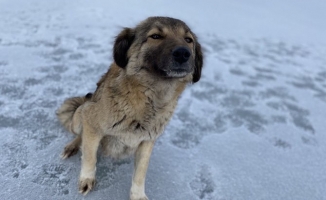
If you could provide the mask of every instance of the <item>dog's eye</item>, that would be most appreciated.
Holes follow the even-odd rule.
[[[150,36],[152,39],[159,39],[164,38],[160,35],[158,34],[154,34]]]
[[[185,41],[188,43],[192,43],[194,41],[190,38],[188,37],[184,39],[186,40]]]

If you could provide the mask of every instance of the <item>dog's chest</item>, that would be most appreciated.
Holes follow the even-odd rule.
[[[165,127],[169,121],[173,113],[175,106],[176,102],[171,101],[163,104],[154,100],[150,98],[146,98],[146,101],[138,102],[140,104],[131,104],[118,115],[120,116],[118,121],[114,123],[110,129],[111,134],[119,137],[125,144],[129,146],[129,143],[140,142],[144,140],[156,140],[162,133]]]

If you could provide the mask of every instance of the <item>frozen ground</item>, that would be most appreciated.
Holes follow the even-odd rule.
[[[99,156],[96,189],[84,197],[77,193],[77,181],[80,168],[80,154],[68,160],[60,160],[59,156],[65,144],[73,137],[59,125],[54,113],[65,98],[84,94],[95,89],[95,83],[112,61],[111,52],[113,38],[123,26],[133,26],[150,15],[166,15],[179,18],[187,22],[198,35],[205,50],[205,67],[201,81],[189,87],[181,98],[173,119],[157,143],[151,160],[147,178],[146,188],[149,199],[160,200],[172,199],[181,200],[194,200],[198,199],[217,200],[326,200],[326,124],[326,48],[325,3],[321,1],[285,1],[277,0],[266,3],[256,0],[243,2],[232,0],[226,2],[216,1],[125,1],[121,3],[105,1],[73,1],[1,0],[0,5],[0,189],[1,199],[15,200],[66,199],[109,199],[113,200],[128,199],[132,170],[132,158],[118,162]]]

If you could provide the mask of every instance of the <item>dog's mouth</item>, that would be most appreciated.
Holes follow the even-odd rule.
[[[180,78],[185,77],[188,73],[188,71],[183,69],[175,69],[173,70],[169,70],[166,72],[166,76],[168,77],[175,78]]]
[[[186,64],[181,65],[177,64],[173,64],[173,65],[166,68],[160,67],[158,65],[154,65],[154,68],[155,70],[160,76],[168,78],[182,78],[186,76],[190,73],[191,73],[191,67]]]

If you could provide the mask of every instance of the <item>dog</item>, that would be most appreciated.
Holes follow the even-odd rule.
[[[73,97],[65,100],[56,113],[59,120],[66,129],[77,136],[66,146],[62,154],[63,160],[77,153],[80,148],[82,155],[79,182],[79,192],[85,195],[95,186],[96,157],[99,146],[104,154],[116,158],[122,158],[135,154],[134,169],[130,194],[130,200],[143,200],[148,199],[145,193],[145,178],[151,153],[155,142],[162,133],[174,111],[179,97],[189,83],[195,83],[200,80],[203,63],[203,54],[196,36],[182,20],[166,17],[149,17],[134,28],[124,28],[115,40],[113,50],[114,61],[107,72],[99,80],[96,91],[81,97]]]

